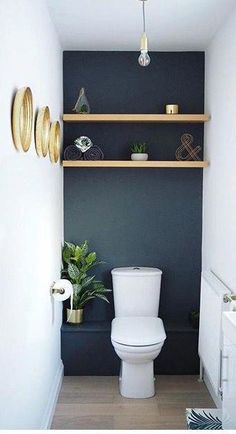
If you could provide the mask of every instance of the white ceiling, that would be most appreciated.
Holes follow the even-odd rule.
[[[52,18],[56,26],[62,45],[63,49],[74,50],[138,50],[142,26],[142,3],[138,0],[47,0]],[[201,50],[205,49],[216,31],[236,4],[236,0],[149,0],[145,2],[146,10],[146,28],[149,40],[149,51]]]

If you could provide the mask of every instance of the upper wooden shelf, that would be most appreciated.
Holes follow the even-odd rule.
[[[66,122],[142,122],[153,123],[157,122],[162,123],[173,123],[177,122],[188,123],[201,123],[209,121],[210,116],[206,114],[157,114],[64,114],[62,119]]]
[[[208,167],[209,163],[208,161],[158,161],[150,160],[146,161],[118,160],[98,160],[94,161],[88,160],[79,160],[75,161],[67,160],[62,161],[63,167],[92,167],[100,168],[109,167],[124,167],[133,168],[137,167],[142,168],[204,168]]]

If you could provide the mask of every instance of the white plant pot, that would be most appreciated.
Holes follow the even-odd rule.
[[[144,161],[148,160],[148,154],[146,153],[132,153],[131,156],[131,160],[138,161]]]

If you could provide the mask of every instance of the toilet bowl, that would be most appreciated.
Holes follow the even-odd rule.
[[[166,338],[165,332],[162,320],[158,317],[160,289],[162,271],[157,268],[141,267],[124,267],[113,269],[112,272],[113,290],[115,313],[115,317],[112,322],[111,337],[111,341],[115,351],[121,360],[121,364],[119,380],[119,386],[121,395],[128,398],[147,398],[151,397],[155,394],[154,379],[154,360],[159,354]]]
[[[166,336],[161,318],[149,317],[136,317],[130,318],[128,317],[114,318],[112,322],[111,340],[115,351],[121,360],[121,366],[119,380],[119,386],[121,395],[127,398],[149,398],[155,395],[153,361],[160,354]]]

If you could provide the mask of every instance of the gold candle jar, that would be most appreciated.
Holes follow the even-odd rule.
[[[178,114],[179,108],[180,107],[176,104],[169,104],[167,105],[166,106],[166,114]]]

